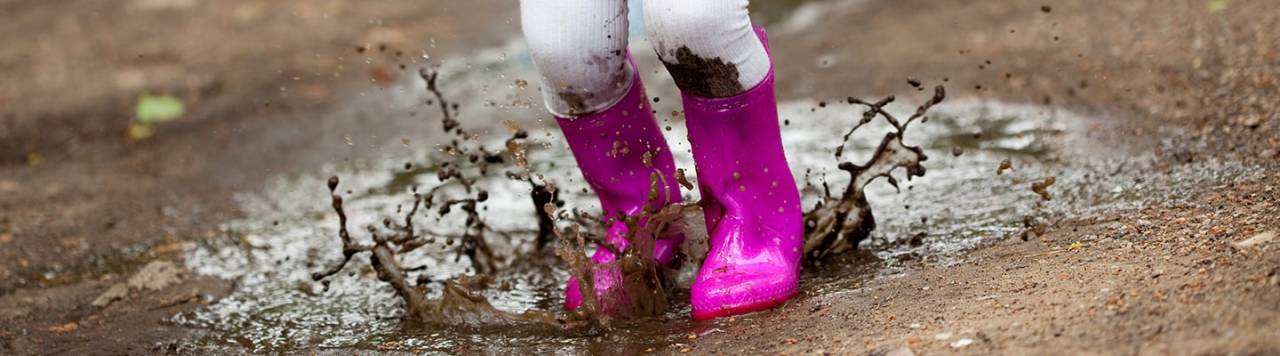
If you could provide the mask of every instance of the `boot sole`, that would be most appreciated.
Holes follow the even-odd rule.
[[[759,302],[729,306],[723,306],[719,308],[701,312],[696,311],[692,312],[692,317],[694,321],[704,321],[724,317],[740,315],[770,310],[782,305],[799,293],[796,291],[778,299],[759,301]]]

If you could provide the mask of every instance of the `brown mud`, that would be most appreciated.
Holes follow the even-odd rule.
[[[874,97],[917,88],[903,85],[904,78],[950,87],[952,98],[988,98],[1065,107],[1099,117],[1085,132],[1092,138],[1154,156],[1147,179],[1184,171],[1204,171],[1219,161],[1255,166],[1262,172],[1143,199],[1147,206],[1025,221],[1039,232],[1025,238],[994,239],[955,259],[906,259],[907,271],[886,278],[816,279],[804,296],[777,311],[695,325],[668,322],[663,334],[652,324],[621,336],[587,336],[583,344],[541,351],[752,353],[1011,353],[1182,354],[1275,353],[1280,283],[1275,243],[1237,244],[1278,229],[1277,100],[1278,16],[1269,1],[951,2],[907,1],[806,1],[793,16],[770,13],[782,98]],[[446,142],[435,121],[378,119],[406,115],[373,99],[356,106],[333,98],[388,93],[379,77],[415,77],[397,71],[396,49],[431,43],[432,59],[501,44],[519,29],[505,4],[436,2],[359,6],[337,1],[297,3],[226,0],[218,2],[134,1],[122,6],[83,2],[12,1],[1,4],[9,43],[27,43],[28,34],[39,33],[35,47],[16,45],[0,51],[0,70],[8,83],[0,93],[0,149],[0,352],[20,354],[73,353],[157,353],[181,351],[200,331],[173,321],[172,316],[214,304],[238,283],[196,275],[157,291],[141,290],[101,308],[91,302],[154,260],[179,260],[188,243],[205,243],[242,210],[233,193],[265,189],[270,176],[319,170],[321,163],[387,155],[400,149],[400,143]],[[155,138],[135,143],[123,138],[134,96],[149,91],[183,93],[193,116],[160,128]],[[496,341],[495,346],[445,345],[450,352],[500,352],[536,342],[539,336]],[[1040,199],[1030,186],[1048,176],[1021,177],[1024,160],[1012,153],[1016,188]],[[1078,188],[1059,175],[1049,204],[1075,199]],[[378,42],[396,44],[384,52],[375,44],[355,56],[351,47]],[[977,149],[958,144],[945,150],[969,158]],[[257,239],[245,235],[243,245],[257,250]],[[362,350],[398,349],[376,342]],[[632,337],[649,341],[616,348]],[[110,72],[114,80],[87,80]]]
[[[812,261],[819,261],[831,255],[854,250],[876,228],[875,219],[865,192],[868,185],[882,178],[900,192],[898,180],[893,175],[894,170],[903,169],[907,180],[925,175],[926,170],[922,163],[928,159],[921,148],[904,144],[903,140],[911,123],[917,120],[926,121],[929,109],[946,99],[945,87],[937,86],[934,95],[923,104],[906,120],[901,121],[884,108],[896,100],[891,96],[874,103],[851,97],[847,99],[848,104],[865,106],[866,110],[861,118],[842,136],[841,145],[834,150],[834,156],[841,159],[850,136],[880,116],[892,126],[893,131],[886,133],[867,161],[862,164],[855,164],[848,161],[840,162],[837,167],[849,174],[849,182],[837,199],[832,195],[827,184],[823,182],[823,195],[814,208],[805,214],[806,237],[804,249],[805,257]]]
[[[741,93],[745,90],[739,78],[740,74],[736,66],[732,63],[727,63],[721,58],[704,58],[695,54],[685,45],[677,49],[669,51],[668,57],[674,58],[674,61],[662,61],[677,85],[683,92],[700,97],[709,98],[729,97]],[[658,50],[662,52],[663,48],[659,43]]]

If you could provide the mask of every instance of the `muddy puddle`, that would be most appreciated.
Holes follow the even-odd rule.
[[[379,280],[367,257],[359,257],[321,284],[310,276],[342,259],[337,219],[330,205],[327,178],[341,176],[339,190],[354,227],[382,224],[382,218],[400,215],[413,204],[413,188],[439,186],[440,163],[449,160],[443,147],[417,144],[416,151],[369,161],[343,161],[319,171],[280,177],[262,191],[236,197],[247,218],[225,223],[221,234],[185,251],[186,263],[194,272],[235,281],[234,292],[203,309],[173,317],[173,322],[198,330],[199,337],[184,347],[206,351],[372,350],[409,352],[578,353],[634,352],[671,347],[690,342],[689,335],[723,332],[738,324],[730,321],[690,322],[687,298],[688,269],[678,281],[670,311],[658,317],[614,321],[609,328],[563,329],[545,325],[505,326],[451,326],[403,321],[403,303],[386,283]],[[954,98],[931,110],[927,121],[913,123],[903,142],[924,148],[927,175],[907,181],[899,170],[897,188],[880,179],[865,190],[878,226],[858,250],[806,269],[801,284],[805,296],[849,291],[862,281],[909,273],[913,264],[961,262],[964,253],[984,243],[1024,237],[1029,226],[1149,204],[1177,204],[1192,188],[1227,183],[1258,173],[1256,169],[1227,162],[1204,162],[1193,167],[1162,169],[1154,157],[1124,146],[1091,139],[1090,131],[1107,118],[1087,117],[1058,108]],[[444,66],[441,80],[451,84],[444,89],[459,102],[463,126],[492,126],[476,140],[501,148],[507,132],[497,122],[517,119],[529,132],[528,167],[557,185],[566,206],[595,212],[597,204],[576,172],[573,159],[549,118],[539,110],[537,93],[532,68],[518,43]],[[489,197],[476,207],[487,223],[487,242],[501,262],[492,287],[480,292],[499,310],[517,313],[532,309],[558,311],[563,302],[562,287],[570,275],[551,249],[535,249],[538,222],[526,182],[511,180],[498,168],[476,183]],[[840,160],[833,155],[843,133],[862,117],[863,108],[832,98],[780,103],[788,156],[809,210],[824,192],[823,186],[844,187],[849,177],[835,166],[842,160],[861,162],[870,156],[891,126],[878,121],[853,133]],[[438,297],[450,278],[473,274],[471,261],[455,252],[465,214],[420,217],[415,227],[442,240],[401,257],[402,264],[416,269],[408,275],[428,287],[430,297]],[[665,74],[645,71],[651,95],[663,99],[654,105],[678,163],[696,179],[674,90]],[[379,94],[406,108],[420,107],[426,94],[418,81],[407,81],[392,92]],[[908,117],[925,95],[910,91],[888,109],[900,117]],[[691,217],[686,233],[691,243],[705,237],[698,217]],[[642,67],[659,68],[646,47],[634,47]],[[696,191],[682,191],[687,202],[697,199]],[[786,307],[769,313],[788,313]]]
[[[663,317],[615,323],[613,330],[567,331],[550,327],[444,327],[401,322],[401,302],[362,259],[357,259],[325,285],[311,281],[310,274],[339,258],[336,219],[329,209],[324,176],[343,176],[347,209],[354,212],[352,226],[371,225],[408,207],[411,185],[431,186],[437,181],[436,168],[404,168],[414,157],[396,159],[335,165],[322,174],[279,178],[266,193],[240,197],[249,219],[227,222],[223,235],[188,251],[187,263],[195,272],[236,281],[235,293],[203,310],[178,316],[175,321],[205,331],[205,338],[193,345],[202,348],[242,348],[255,351],[342,348],[449,352],[461,350],[500,352],[518,347],[523,352],[591,351],[596,352],[635,351],[686,342],[689,333],[712,333],[732,326],[688,321],[687,296],[677,290],[673,309]],[[927,176],[900,183],[901,193],[885,182],[872,183],[867,192],[879,227],[859,251],[807,271],[801,286],[808,295],[848,290],[856,281],[908,272],[911,264],[930,260],[955,261],[966,251],[984,242],[1020,236],[1027,215],[1045,221],[1173,199],[1193,187],[1226,182],[1254,173],[1245,167],[1211,163],[1191,171],[1152,172],[1150,157],[1126,155],[1123,147],[1108,151],[1112,156],[1081,156],[1068,146],[1097,148],[1083,133],[1089,119],[1056,109],[993,102],[961,100],[940,106],[927,122],[914,127],[905,141],[922,146],[929,157]],[[492,305],[504,311],[558,310],[567,273],[551,251],[536,251],[532,246],[538,227],[526,185],[497,176],[482,181],[491,197],[479,207],[494,231],[489,240],[498,255],[513,257],[494,277],[503,287],[484,291]],[[817,102],[783,103],[781,116],[789,122],[784,132],[794,173],[812,183],[804,192],[811,207],[824,178],[836,187],[846,175],[834,168],[833,148],[840,140],[838,131],[860,116],[861,110],[841,103],[817,109]],[[536,134],[528,156],[531,165],[561,186],[567,205],[594,209],[594,197],[584,192],[566,147],[556,137]],[[403,259],[406,265],[424,266],[435,297],[449,278],[470,274],[470,262],[444,247],[421,249]],[[847,149],[848,156],[869,155],[884,128],[871,127],[854,134]],[[680,124],[669,132],[681,167],[692,167]],[[457,235],[448,229],[464,222],[447,218],[422,222],[422,228],[440,236]],[[1047,189],[1053,200],[1045,201],[1030,186],[1052,176],[1056,182]],[[1013,168],[995,174],[1006,159]],[[441,153],[424,151],[418,157]]]

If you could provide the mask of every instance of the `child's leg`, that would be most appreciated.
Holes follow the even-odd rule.
[[[763,46],[753,30],[747,7],[749,0],[646,0],[644,4],[645,18],[650,40],[682,92],[707,98],[713,98],[734,96],[754,87],[764,79],[770,68],[770,60]]]
[[[786,160],[780,134],[771,66],[763,31],[753,32],[747,12],[747,0],[647,0],[645,12],[651,39],[681,90],[689,139],[697,170],[697,179],[709,235],[708,254],[690,291],[693,318],[700,320],[768,309],[781,304],[797,293],[803,235],[803,226],[799,192]]]
[[[637,71],[632,67],[627,50],[627,8],[625,0],[522,0],[521,5],[524,30],[532,55],[543,77],[543,92],[549,109],[554,113],[586,181],[598,196],[606,219],[620,215],[637,216],[648,203],[654,208],[681,201],[672,155],[654,118]],[[595,270],[594,289],[604,313],[625,312],[627,297],[622,295],[620,270],[616,266]],[[660,263],[670,263],[683,237],[674,235],[653,244],[653,258]],[[628,245],[626,224],[619,221],[610,226],[606,240],[620,251]],[[566,288],[565,307],[571,311],[584,301],[579,282],[571,278]],[[600,247],[592,257],[593,261],[601,264],[614,261],[615,255]],[[660,177],[660,188],[650,201],[650,179],[653,175]]]
[[[520,0],[523,31],[533,59],[541,75],[545,102],[551,112],[561,117],[589,114],[608,108],[627,93],[631,86],[632,70],[627,59],[628,25],[626,0]]]

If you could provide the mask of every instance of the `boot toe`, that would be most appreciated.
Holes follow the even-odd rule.
[[[724,266],[702,273],[691,288],[692,317],[696,320],[706,320],[720,317],[743,314],[770,309],[784,303],[798,292],[798,282],[796,273],[785,268],[773,265],[747,265],[743,266]]]
[[[625,293],[621,285],[621,270],[615,265],[597,265],[594,272],[596,299],[599,303],[600,312],[609,315],[614,314],[623,307],[627,300]],[[565,288],[565,310],[574,311],[582,305],[583,301],[579,280],[575,277],[571,277]]]

